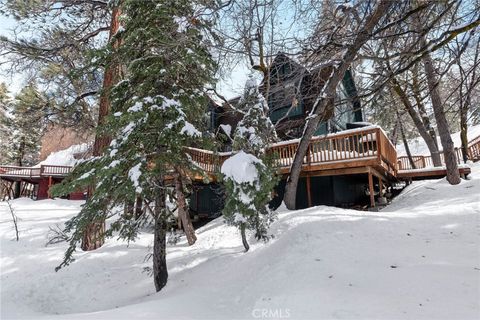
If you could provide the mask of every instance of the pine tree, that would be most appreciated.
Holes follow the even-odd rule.
[[[124,204],[134,202],[137,197],[142,197],[145,203],[154,203],[153,208],[148,205],[148,211],[153,215],[154,227],[153,270],[155,287],[158,292],[164,287],[168,278],[166,266],[166,236],[171,215],[166,206],[167,194],[171,189],[166,183],[174,167],[180,167],[187,172],[196,170],[184,148],[192,144],[201,145],[202,135],[199,129],[203,124],[198,122],[204,118],[197,116],[206,112],[207,102],[203,95],[205,86],[212,83],[215,66],[206,45],[205,34],[209,31],[210,22],[205,20],[208,15],[197,14],[205,7],[205,2],[182,0],[156,2],[129,0],[122,4],[122,29],[118,31],[121,41],[116,57],[121,65],[125,66],[126,77],[113,88],[110,96],[112,113],[98,130],[113,139],[103,155],[87,160],[75,168],[72,175],[56,192],[63,193],[85,187],[95,179],[96,187],[80,213],[66,224],[65,231],[70,234],[70,245],[65,254],[64,260],[58,268],[66,265],[73,260],[73,253],[90,221],[97,221],[113,215],[113,221],[105,233],[107,237],[117,233],[120,238],[134,241],[142,222],[122,213]]]
[[[0,122],[2,137],[0,142],[2,146],[2,160],[9,164],[19,166],[31,166],[38,162],[40,147],[40,140],[45,128],[49,104],[48,100],[37,88],[36,83],[32,82],[26,86],[15,96],[13,100],[9,100],[7,88],[2,85],[2,112]],[[14,198],[20,197],[21,187],[21,182],[16,182],[14,189]]]
[[[278,181],[273,156],[266,153],[266,148],[268,144],[276,140],[275,128],[270,120],[266,115],[268,108],[265,99],[252,79],[246,82],[244,97],[239,101],[238,109],[245,112],[234,133],[233,150],[236,154],[225,161],[222,167],[223,180],[225,184],[226,198],[223,214],[228,224],[238,227],[240,231],[245,251],[249,251],[249,245],[246,236],[246,230],[252,230],[257,239],[268,240],[268,227],[275,217],[274,212],[267,206],[272,197],[272,192]]]
[[[5,164],[7,161],[7,155],[5,151],[9,146],[8,136],[9,126],[9,119],[7,116],[7,110],[10,103],[10,98],[9,94],[8,89],[5,83],[0,83],[0,149],[3,150],[0,154],[0,164]]]
[[[6,146],[6,153],[7,162],[19,166],[30,166],[37,163],[39,154],[39,145],[40,139],[46,124],[46,119],[49,109],[49,101],[38,89],[35,83],[31,82],[20,91],[6,106],[7,111],[4,115],[4,121],[8,134],[9,140]]]

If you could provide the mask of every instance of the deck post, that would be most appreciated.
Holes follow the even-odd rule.
[[[379,197],[383,197],[383,182],[381,178],[379,177],[378,176],[379,184]]]
[[[311,190],[310,175],[307,175],[306,178],[307,194],[308,207],[312,207],[312,203]]]
[[[52,185],[52,176],[49,176],[48,181],[48,198],[51,198],[50,188]]]
[[[373,179],[372,174],[369,170],[368,175],[369,190],[370,198],[370,204],[372,208],[375,207],[375,200],[374,196]]]

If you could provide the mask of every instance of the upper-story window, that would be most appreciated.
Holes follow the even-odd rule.
[[[284,117],[287,119],[287,118],[291,118],[297,116],[303,115],[304,111],[303,104],[301,102],[296,104],[296,105],[292,107],[291,105],[275,109],[271,111],[270,110],[269,116],[271,120],[274,124]]]
[[[292,63],[288,61],[283,61],[285,62],[278,62],[273,65],[272,66],[270,72],[270,84],[274,85],[275,84],[282,84],[282,80],[283,81],[290,76],[293,71],[293,67]]]

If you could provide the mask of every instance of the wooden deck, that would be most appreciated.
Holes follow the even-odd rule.
[[[441,178],[446,176],[447,172],[445,167],[429,167],[424,169],[404,170],[399,170],[397,176],[399,180],[420,180],[432,178]],[[459,166],[458,170],[461,176],[465,177],[471,173],[471,169],[467,166]]]
[[[306,155],[303,160],[302,176],[306,178],[308,186],[311,177],[345,175],[357,175],[362,174],[367,175],[372,206],[374,204],[373,193],[374,178],[376,178],[381,190],[384,183],[390,184],[402,180],[412,180],[446,176],[446,168],[433,166],[430,156],[413,156],[414,168],[406,156],[397,157],[397,153],[395,148],[381,128],[377,126],[370,126],[327,135],[314,137],[311,141]],[[31,183],[37,183],[44,178],[61,180],[71,172],[72,168],[67,166],[41,165],[43,166],[30,168],[10,166],[0,166],[0,179],[12,181],[25,181]],[[231,152],[216,153],[211,151],[193,148],[185,148],[192,161],[204,174],[192,174],[192,180],[197,181],[202,181],[206,179],[214,183],[224,161],[231,156]],[[273,144],[266,151],[274,156],[281,175],[288,175],[296,153],[299,140],[291,140]],[[469,158],[475,161],[480,159],[480,136],[469,142]],[[464,176],[470,173],[470,169],[466,166],[459,166],[459,172]],[[460,165],[462,161],[461,151],[456,149],[457,160]]]
[[[356,129],[329,135],[314,137],[311,142],[306,155],[303,160],[302,174],[307,175],[323,175],[338,172],[346,173],[351,172],[357,173],[359,168],[372,167],[386,178],[392,178],[396,176],[397,157],[395,148],[386,136],[382,129],[378,127],[371,127],[361,130]],[[209,173],[218,172],[224,161],[231,156],[231,152],[221,153],[217,155],[212,152],[198,149],[188,148],[192,161],[200,168]],[[274,144],[266,151],[274,155],[281,174],[288,174],[298,147],[298,139]]]
[[[418,180],[430,178],[438,178],[446,176],[446,171],[444,158],[444,154],[442,152],[440,155],[442,163],[442,167],[434,167],[431,156],[415,155],[412,156],[413,166],[407,156],[402,156],[398,157],[398,167],[397,178],[401,180]],[[475,162],[480,160],[480,135],[469,142],[467,151],[469,160]],[[467,165],[463,164],[463,156],[460,148],[455,148],[455,152],[457,163],[459,166],[459,172],[463,177],[471,173],[471,169]]]
[[[20,196],[35,197],[38,199],[45,199],[50,197],[49,190],[52,185],[64,179],[71,171],[73,167],[67,166],[43,165],[37,167],[0,166],[0,200],[10,199],[13,198],[14,192],[14,186],[15,182],[21,182]]]
[[[12,180],[16,181],[23,180],[29,180],[33,182],[37,181],[45,177],[51,177],[64,178],[71,172],[72,168],[71,166],[42,165],[38,167],[29,167],[7,166],[0,166],[0,178],[7,180]]]

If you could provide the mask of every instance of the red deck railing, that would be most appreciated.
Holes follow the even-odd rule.
[[[70,166],[41,165],[40,167],[30,167],[8,166],[0,166],[0,176],[8,177],[29,178],[36,178],[52,176],[58,176],[63,177],[68,175],[73,168]]]

